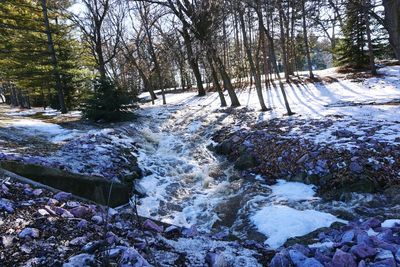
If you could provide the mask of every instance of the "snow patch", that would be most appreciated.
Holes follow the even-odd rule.
[[[328,227],[335,222],[345,222],[331,214],[313,210],[298,210],[282,205],[271,205],[263,208],[250,218],[254,225],[257,227],[258,231],[262,233],[269,238],[264,242],[273,248],[277,248],[283,245],[290,237],[302,236],[323,227]]]
[[[381,225],[381,227],[385,227],[390,228],[396,226],[397,224],[400,225],[400,219],[387,219],[389,220],[385,220]]]
[[[307,185],[303,183],[297,182],[289,182],[279,179],[281,180],[277,180],[277,184],[270,186],[273,196],[275,196],[277,200],[282,200],[297,201],[306,200],[319,199],[313,196],[316,194],[314,185]]]

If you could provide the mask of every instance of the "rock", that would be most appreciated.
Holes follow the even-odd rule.
[[[226,262],[224,257],[222,254],[218,253],[212,253],[210,252],[206,254],[205,260],[209,267],[224,267],[228,266],[227,262]]]
[[[381,249],[382,250],[379,250],[375,258],[376,261],[379,260],[377,261],[389,259],[394,259],[394,257],[393,253],[389,250],[385,250]]]
[[[146,229],[161,233],[163,232],[163,227],[158,225],[151,220],[149,219],[147,219],[144,223],[143,225]]]
[[[337,249],[333,257],[332,262],[332,266],[339,267],[357,267],[357,265],[353,256],[349,253],[343,252],[342,250],[338,249]]]
[[[366,231],[362,231],[358,233],[356,238],[357,244],[363,244],[371,246],[373,244],[372,241],[369,236],[367,232]]]
[[[291,260],[294,264],[295,266],[300,267],[298,266],[303,266],[304,263],[307,258],[304,254],[296,250],[292,249],[289,250],[289,255]]]
[[[50,198],[47,203],[47,205],[52,206],[54,206],[58,204],[60,202],[58,200],[51,198]]]
[[[41,216],[47,216],[51,214],[45,209],[39,209],[37,212],[38,215]]]
[[[360,244],[353,246],[350,250],[350,252],[356,256],[361,259],[372,257],[376,255],[377,254],[377,250],[375,248],[368,246],[365,244]]]
[[[37,197],[41,195],[43,191],[42,189],[36,189],[32,191],[32,194]]]
[[[269,266],[272,267],[281,267],[292,266],[290,265],[290,261],[289,259],[285,254],[281,253],[277,253],[273,258],[270,263]]]
[[[400,248],[396,251],[395,256],[395,258],[398,263],[400,263]]]
[[[232,141],[228,139],[219,144],[215,146],[215,151],[220,154],[227,155],[229,155],[232,151],[233,146],[233,142]]]
[[[363,171],[363,167],[357,162],[351,162],[349,166],[349,169],[353,172],[357,173],[361,173]]]
[[[103,222],[103,218],[102,217],[98,215],[95,215],[91,217],[91,219],[94,223],[99,224],[101,224]]]
[[[38,238],[39,236],[39,230],[35,228],[28,228],[30,227],[23,229],[19,234],[18,236],[21,238],[28,238],[26,237],[34,238]]]
[[[307,258],[303,263],[302,265],[299,265],[299,267],[324,267],[324,265],[320,262],[314,258]]]
[[[360,225],[364,228],[363,229],[369,230],[367,229],[372,228],[380,227],[381,225],[381,221],[379,219],[375,218],[371,218],[367,220]]]
[[[97,241],[93,241],[88,243],[82,247],[82,251],[88,253],[92,253],[96,251],[103,243],[103,241],[99,241],[99,240]]]
[[[308,154],[304,154],[301,158],[298,159],[296,163],[299,164],[300,164],[308,160],[309,159],[309,155]]]
[[[14,237],[9,235],[5,235],[1,237],[1,244],[6,248],[12,246],[12,245],[14,241]]]
[[[87,267],[94,266],[95,262],[95,256],[90,254],[84,253],[82,254],[76,255],[69,258],[67,262],[63,264],[63,267]]]
[[[9,200],[4,198],[0,198],[0,211],[6,211],[8,213],[13,213],[14,211],[14,204],[13,202]]]
[[[74,217],[79,218],[85,218],[91,216],[93,214],[93,210],[88,207],[83,206],[79,206],[70,210],[70,212]]]
[[[132,248],[127,248],[122,255],[120,262],[121,266],[125,266],[144,267],[148,267],[152,266],[147,262],[147,260],[142,257],[136,249]]]
[[[70,193],[64,192],[61,192],[57,193],[57,194],[53,196],[53,198],[59,201],[68,201],[72,196],[72,194]]]
[[[187,237],[193,237],[198,235],[199,234],[197,229],[195,225],[193,225],[189,228],[187,228],[183,229],[182,234]]]
[[[378,240],[386,242],[391,243],[395,240],[394,239],[393,233],[391,229],[385,229],[376,236]]]
[[[69,242],[70,245],[75,246],[81,246],[87,242],[87,237],[85,236],[79,236],[81,237],[77,237],[73,239],[70,241]]]
[[[296,244],[291,247],[291,248],[300,252],[306,256],[308,257],[310,254],[310,249],[307,247],[303,245],[299,244]]]
[[[63,208],[57,207],[55,207],[54,210],[57,215],[59,215],[64,218],[73,218],[74,216],[67,210]]]
[[[82,220],[77,224],[77,228],[82,229],[83,229],[87,228],[88,224],[88,221],[84,220]]]
[[[244,170],[252,168],[257,166],[256,160],[255,157],[250,154],[243,154],[245,155],[241,155],[236,161],[235,164],[235,168],[237,168],[239,170]]]
[[[372,263],[367,266],[372,267],[395,267],[399,265],[396,265],[396,263],[394,259],[387,259],[385,260],[379,261]]]
[[[353,133],[351,131],[344,129],[340,130],[338,130],[334,132],[333,131],[333,135],[334,135],[340,138],[349,138],[353,136]]]
[[[350,231],[346,231],[343,235],[341,239],[341,242],[344,243],[348,243],[353,241],[355,234],[354,235],[354,230],[348,230]]]

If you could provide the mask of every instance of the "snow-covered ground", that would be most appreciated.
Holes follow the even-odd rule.
[[[138,162],[145,174],[136,186],[147,195],[141,199],[138,208],[141,215],[183,226],[195,225],[203,231],[211,231],[214,226],[220,230],[227,229],[245,238],[248,231],[258,231],[265,235],[266,243],[273,247],[281,246],[288,238],[306,234],[320,227],[328,226],[333,222],[342,220],[332,215],[315,195],[315,188],[309,185],[279,181],[277,185],[269,186],[262,179],[243,177],[233,169],[232,163],[213,154],[207,147],[211,142],[212,133],[225,126],[237,129],[247,127],[248,123],[255,123],[274,118],[285,119],[293,123],[293,127],[286,130],[296,136],[303,130],[294,125],[300,120],[315,119],[323,121],[329,119],[333,123],[327,128],[309,126],[313,132],[302,136],[319,143],[350,149],[355,145],[351,141],[339,143],[335,135],[336,130],[346,130],[361,136],[368,130],[379,127],[368,136],[389,142],[400,142],[400,105],[395,103],[400,97],[400,65],[379,69],[383,77],[367,79],[361,82],[353,82],[349,80],[339,80],[333,83],[297,84],[285,85],[290,105],[296,115],[289,117],[283,116],[286,112],[279,88],[264,92],[265,101],[272,111],[260,112],[257,96],[255,89],[238,91],[238,97],[243,106],[235,110],[246,115],[245,120],[231,114],[230,109],[221,107],[217,93],[208,93],[206,97],[197,97],[195,92],[166,95],[168,104],[163,106],[160,97],[153,106],[151,103],[144,104],[138,112],[142,119],[119,131],[107,131],[100,133],[89,133],[65,129],[55,124],[46,123],[29,118],[19,116],[16,111],[10,115],[19,117],[2,127],[11,127],[35,135],[39,133],[50,138],[51,142],[68,141],[65,137],[75,139],[70,146],[81,148],[70,151],[66,160],[72,161],[77,152],[82,154],[78,161],[85,161],[85,151],[93,151],[90,155],[91,165],[111,163],[110,155],[114,150],[108,150],[108,146],[118,143],[124,148],[138,149],[135,153],[138,157]],[[102,140],[113,140],[99,147],[87,141],[96,140],[96,136],[100,136]],[[62,161],[65,152],[61,151],[56,155],[57,161]],[[105,168],[95,169],[101,175]],[[228,213],[235,210],[234,218]],[[102,155],[96,158],[96,154]]]

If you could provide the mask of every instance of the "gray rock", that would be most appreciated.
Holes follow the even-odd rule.
[[[120,263],[123,266],[143,267],[146,267],[151,266],[147,261],[147,260],[142,257],[136,249],[133,248],[129,248],[125,250],[121,258]]]
[[[332,266],[339,267],[356,267],[357,265],[353,255],[349,253],[343,252],[342,250],[338,249],[335,253],[332,260]]]
[[[351,162],[349,166],[349,169],[353,172],[357,173],[361,173],[363,171],[363,167],[357,162]]]
[[[394,255],[393,254],[390,250],[386,250],[380,249],[377,254],[375,258],[376,262],[377,261],[388,259],[394,259]]]
[[[13,202],[9,200],[4,198],[0,198],[0,211],[5,211],[9,213],[13,213],[14,211],[14,204]]]
[[[346,231],[343,235],[341,239],[341,242],[344,243],[348,243],[353,241],[355,235],[354,230],[348,230],[350,231]]]
[[[63,266],[64,267],[83,267],[94,266],[95,262],[95,256],[90,254],[84,253],[82,254],[76,255],[69,258],[68,262],[64,263]]]
[[[273,258],[271,261],[269,266],[272,267],[282,267],[291,266],[289,258],[283,253],[277,253]]]
[[[161,233],[163,232],[163,227],[158,225],[151,220],[149,219],[147,219],[144,223],[143,225],[146,229]]]
[[[394,259],[387,259],[385,260],[379,261],[372,263],[367,266],[372,267],[395,267],[399,265],[396,265],[396,263]]]
[[[70,210],[70,212],[74,217],[79,218],[83,218],[91,216],[93,214],[93,210],[88,207],[83,206],[79,206]]]
[[[14,237],[9,235],[5,235],[1,237],[2,244],[5,248],[9,247],[13,244],[14,240]]]
[[[350,250],[350,252],[356,256],[361,259],[372,257],[376,255],[377,253],[377,252],[376,248],[371,247],[365,244],[360,244],[353,246]]]
[[[39,236],[39,230],[35,228],[31,228],[29,227],[24,229],[19,233],[18,237],[19,236],[21,238],[28,238],[26,237],[34,238],[38,238]]]
[[[80,246],[86,243],[87,241],[87,237],[85,236],[79,236],[81,237],[77,237],[73,239],[70,241],[69,242],[70,245],[75,246]]]
[[[57,193],[57,194],[53,196],[53,198],[59,201],[65,201],[69,200],[72,196],[72,194],[70,193],[64,192],[61,192]]]
[[[103,222],[103,218],[102,217],[98,215],[95,215],[91,217],[91,219],[94,223],[99,224],[101,224]]]

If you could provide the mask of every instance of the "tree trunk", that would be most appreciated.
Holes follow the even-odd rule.
[[[48,42],[48,49],[51,56],[52,66],[56,84],[56,88],[57,90],[59,103],[61,111],[63,114],[67,113],[67,109],[66,109],[64,96],[62,86],[60,75],[58,69],[58,63],[55,50],[51,32],[50,27],[47,10],[47,4],[46,0],[42,0],[41,2],[44,21]]]
[[[208,55],[207,58],[209,65],[210,65],[211,73],[213,80],[214,87],[215,87],[219,95],[219,96],[221,103],[221,107],[223,107],[227,106],[226,100],[219,82],[218,76],[216,70],[215,70],[212,58]]]
[[[228,92],[229,96],[231,100],[231,106],[236,107],[236,106],[240,106],[240,103],[238,99],[234,89],[232,85],[231,80],[223,64],[222,60],[218,57],[216,52],[212,46],[212,44],[211,44],[206,48],[208,48],[215,63],[216,63],[218,70],[219,71],[223,81],[224,87]]]
[[[257,71],[253,58],[250,45],[249,44],[246,32],[244,17],[244,13],[239,10],[239,17],[242,31],[243,39],[244,44],[248,59],[250,65],[251,75],[254,76],[255,84],[258,97],[262,112],[268,110],[265,104],[262,92],[262,86],[261,79],[259,71]]]
[[[196,80],[197,87],[198,91],[198,96],[205,96],[206,94],[205,90],[203,86],[202,78],[199,67],[197,58],[195,56],[192,47],[192,42],[190,36],[186,27],[183,27],[182,32],[182,34],[187,52],[188,56],[188,60],[189,64],[191,67]]]
[[[385,9],[385,27],[387,30],[389,34],[389,40],[394,52],[397,59],[400,60],[400,0],[383,0],[383,4]]]
[[[304,41],[306,52],[308,66],[309,74],[311,79],[314,79],[314,75],[312,69],[312,65],[310,53],[308,38],[307,29],[306,17],[305,10],[305,0],[302,0],[302,15],[303,27]]]
[[[367,40],[368,46],[368,51],[370,66],[371,71],[372,75],[377,75],[377,71],[376,69],[374,55],[372,42],[371,37],[371,33],[369,17],[368,11],[370,7],[370,2],[367,0],[365,0],[364,3],[364,17],[366,25]]]

